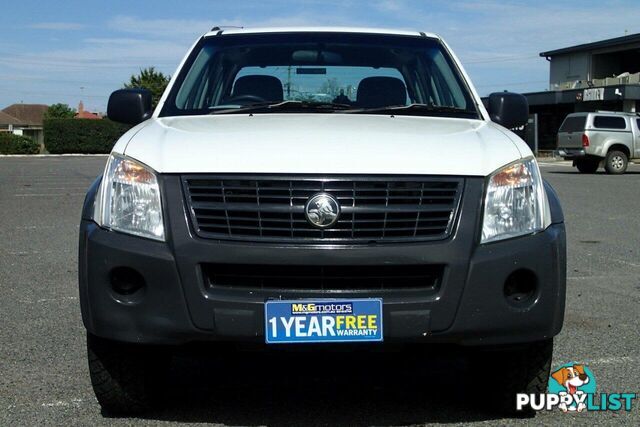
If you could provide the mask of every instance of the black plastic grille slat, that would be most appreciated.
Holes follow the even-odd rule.
[[[403,289],[424,290],[437,290],[440,285],[444,269],[443,265],[391,265],[357,266],[353,265],[339,266],[264,265],[251,264],[202,264],[201,266],[206,285],[210,287],[242,289],[270,289],[320,291],[369,290],[399,290]]]
[[[463,179],[454,177],[343,177],[222,176],[191,175],[182,178],[184,192],[196,234],[203,238],[233,240],[343,242],[399,241],[444,239],[450,235],[463,189]],[[321,192],[327,192],[337,199],[342,208],[340,218],[330,229],[313,228],[306,220],[304,213],[305,202],[312,196]]]

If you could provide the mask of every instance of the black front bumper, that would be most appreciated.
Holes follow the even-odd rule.
[[[560,332],[564,315],[566,268],[565,231],[561,212],[553,191],[547,188],[554,211],[554,223],[542,233],[485,245],[477,245],[482,181],[469,179],[466,185],[455,233],[445,241],[416,243],[342,246],[303,245],[227,242],[201,239],[194,236],[188,222],[183,203],[174,203],[166,209],[168,243],[157,242],[102,229],[88,218],[93,196],[88,195],[80,231],[79,282],[83,321],[89,332],[102,337],[129,342],[177,344],[198,341],[232,341],[264,342],[264,302],[268,299],[381,297],[383,301],[384,337],[388,342],[443,342],[469,345],[521,343],[549,338]],[[206,286],[202,274],[201,264],[210,262],[229,264],[322,265],[355,265],[359,266],[437,264],[446,266],[438,289],[386,290],[362,292],[346,291],[328,294],[318,291],[213,288]],[[515,306],[504,297],[504,284],[510,274],[523,268],[536,274],[538,286],[535,295],[527,304]],[[110,276],[115,267],[131,267],[145,278],[146,287],[132,295],[124,296],[113,292]],[[163,177],[164,200],[182,200],[178,177]]]

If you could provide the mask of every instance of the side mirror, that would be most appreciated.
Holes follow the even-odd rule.
[[[107,110],[107,115],[109,119],[118,122],[128,124],[135,125],[151,117],[152,111],[152,96],[150,91],[146,89],[137,88],[135,89],[124,89],[118,90],[112,93],[109,98]]]
[[[529,110],[527,98],[520,94],[508,92],[497,92],[489,95],[487,109],[492,121],[499,124],[508,129],[512,129],[526,125],[528,121]]]

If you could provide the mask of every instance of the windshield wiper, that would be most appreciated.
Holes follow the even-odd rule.
[[[399,112],[425,113],[430,114],[457,115],[472,116],[477,117],[478,113],[474,110],[470,110],[462,108],[450,106],[441,106],[417,103],[398,106],[390,106],[371,108],[354,109],[349,111],[345,111],[344,113],[349,114],[351,113],[356,114],[360,113],[367,114],[374,114],[378,113],[389,114],[393,114]]]
[[[303,111],[310,110],[321,110],[330,112],[336,110],[348,110],[353,108],[351,105],[338,103],[326,102],[301,101],[295,100],[288,100],[277,103],[268,102],[254,103],[243,106],[221,106],[217,107],[209,114],[228,114],[254,112],[286,111],[297,110]]]

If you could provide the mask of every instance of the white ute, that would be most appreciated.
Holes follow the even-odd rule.
[[[291,344],[327,351],[346,343],[357,343],[357,352],[420,346],[456,348],[470,357],[473,374],[492,376],[475,382],[492,385],[495,394],[482,393],[502,410],[515,411],[516,393],[545,393],[555,337],[563,324],[566,274],[565,228],[561,207],[553,189],[543,180],[530,148],[510,130],[527,123],[528,107],[525,97],[508,92],[490,95],[485,108],[457,57],[437,35],[420,32],[348,28],[213,29],[194,43],[153,111],[151,93],[144,89],[121,89],[110,95],[108,118],[134,125],[115,145],[104,172],[87,192],[80,229],[79,281],[82,316],[86,328],[90,372],[97,399],[108,413],[133,413],[149,409],[156,402],[174,350],[184,344],[226,345],[237,341],[275,351]]]

